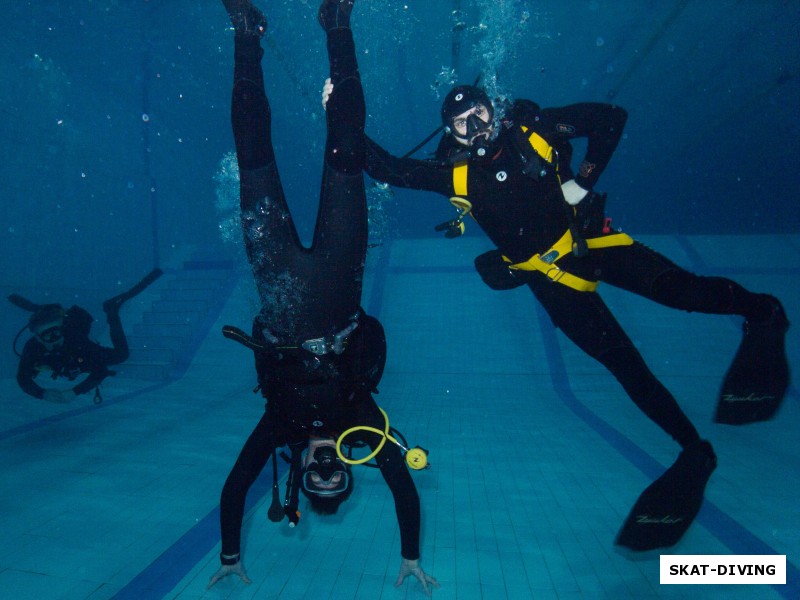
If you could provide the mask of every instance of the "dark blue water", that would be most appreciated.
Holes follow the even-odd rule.
[[[439,102],[452,83],[481,80],[494,95],[529,98],[546,107],[581,101],[614,101],[630,111],[625,136],[598,187],[609,193],[608,212],[630,233],[759,234],[800,232],[797,159],[800,155],[798,101],[800,3],[779,0],[699,1],[588,0],[579,2],[488,0],[359,0],[353,23],[369,110],[368,133],[396,154],[403,154],[438,126]],[[218,2],[181,0],[65,1],[5,3],[0,57],[4,82],[0,89],[0,127],[3,227],[0,231],[1,291],[25,293],[35,299],[92,305],[178,255],[239,257],[236,224],[230,221],[237,189],[230,170],[229,100],[232,63],[232,36],[225,12]],[[316,22],[316,1],[281,0],[261,3],[271,20],[264,61],[275,122],[275,142],[284,184],[304,239],[309,239],[317,204],[324,124],[318,93],[326,74],[324,36]],[[446,201],[434,195],[374,189],[374,237],[427,237],[453,210]],[[7,304],[0,328],[0,338],[11,340],[26,316]],[[0,359],[3,374],[11,373],[16,363],[8,344]],[[435,146],[435,141],[416,155],[424,158]],[[467,235],[482,235],[472,226]]]

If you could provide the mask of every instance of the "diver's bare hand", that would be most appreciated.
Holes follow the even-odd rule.
[[[239,561],[232,565],[222,565],[219,569],[211,578],[206,589],[210,589],[217,582],[227,576],[233,574],[238,575],[245,584],[249,584],[252,582],[247,575],[245,570],[241,561]]]
[[[435,578],[425,573],[419,564],[419,560],[410,560],[403,558],[399,574],[394,587],[399,587],[403,582],[407,576],[412,575],[416,577],[422,584],[425,594],[431,596],[431,586],[438,588],[440,586]]]

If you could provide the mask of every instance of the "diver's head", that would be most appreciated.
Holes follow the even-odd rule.
[[[62,344],[64,339],[63,329],[65,312],[60,304],[49,304],[41,307],[32,315],[29,321],[28,327],[40,343],[50,350]]]
[[[488,96],[482,89],[469,85],[462,85],[454,88],[448,93],[442,105],[441,114],[443,124],[446,132],[452,136],[458,143],[470,147],[488,144],[492,136],[494,125],[493,121],[494,113],[494,108]]]
[[[335,514],[342,503],[349,497],[352,492],[354,484],[350,466],[343,463],[337,456],[335,440],[331,438],[318,439],[314,438],[309,441],[308,450],[304,458],[301,476],[301,489],[310,502],[313,511],[322,514]]]

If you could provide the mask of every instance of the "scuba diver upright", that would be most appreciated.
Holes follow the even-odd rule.
[[[102,403],[99,387],[106,377],[115,374],[107,367],[125,362],[129,356],[129,348],[120,317],[120,310],[123,304],[140,293],[163,274],[157,267],[129,290],[105,301],[103,307],[107,320],[112,347],[102,346],[88,337],[94,319],[86,309],[75,305],[66,310],[61,304],[37,304],[17,294],[9,295],[9,300],[16,306],[32,313],[27,326],[21,330],[14,342],[16,353],[16,341],[26,328],[34,335],[25,343],[21,353],[17,373],[17,381],[21,389],[30,396],[55,403],[68,403],[77,396],[94,391],[94,402]],[[43,372],[48,372],[53,380],[60,379],[75,380],[82,375],[89,375],[69,389],[42,387],[35,379]]]
[[[543,109],[528,99],[510,103],[501,118],[485,91],[473,85],[460,85],[449,92],[440,111],[444,131],[435,159],[423,160],[393,156],[367,137],[367,175],[394,186],[435,192],[450,199],[459,211],[457,218],[436,228],[451,238],[463,233],[465,217],[473,217],[497,248],[475,258],[475,266],[485,283],[497,291],[527,285],[557,327],[582,350],[608,368],[641,411],[677,442],[682,450],[674,465],[641,495],[615,542],[621,546],[640,551],[675,544],[699,511],[706,483],[717,463],[711,443],[702,439],[672,395],[656,377],[595,289],[601,281],[675,309],[721,315],[744,316],[744,337],[720,391],[715,419],[719,423],[740,424],[772,418],[788,388],[789,372],[783,341],[789,324],[780,301],[771,295],[751,292],[728,278],[694,275],[612,226],[604,211],[606,195],[593,191],[621,138],[628,113],[616,104],[586,103]],[[586,138],[588,144],[576,176],[573,171],[571,139]],[[322,104],[335,87],[326,81]]]
[[[336,446],[346,432],[367,427],[383,431],[388,423],[372,396],[383,372],[386,346],[382,325],[360,308],[368,229],[363,169],[365,158],[363,134],[366,110],[350,23],[353,0],[323,0],[317,17],[326,34],[331,77],[339,89],[331,96],[326,118],[327,128],[321,194],[312,245],[308,249],[301,244],[282,188],[271,138],[271,109],[265,92],[261,42],[267,26],[266,17],[248,0],[222,0],[234,28],[234,69],[231,118],[240,176],[240,212],[245,247],[262,305],[252,324],[252,336],[232,326],[223,327],[223,334],[254,351],[258,389],[266,401],[265,412],[245,442],[223,486],[220,502],[221,566],[209,580],[208,588],[230,574],[250,584],[241,559],[241,533],[247,492],[272,456],[273,466],[273,504],[267,515],[276,523],[288,518],[291,527],[299,523],[298,496],[302,491],[315,513],[334,514],[353,491],[354,479],[348,461]],[[382,475],[393,496],[400,535],[401,564],[396,586],[410,576],[417,577],[427,594],[437,583],[420,565],[420,500],[406,463],[398,445],[367,431],[355,439],[370,446]],[[277,450],[286,445],[291,451],[287,499],[282,507],[277,497]]]

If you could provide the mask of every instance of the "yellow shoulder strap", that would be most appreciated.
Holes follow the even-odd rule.
[[[468,165],[466,161],[463,161],[455,164],[453,171],[453,178],[454,196],[467,196],[467,183]]]
[[[554,150],[545,139],[533,131],[528,138],[528,141],[536,153],[543,159],[552,165]],[[521,126],[522,131],[527,133],[529,129],[525,126]]]

